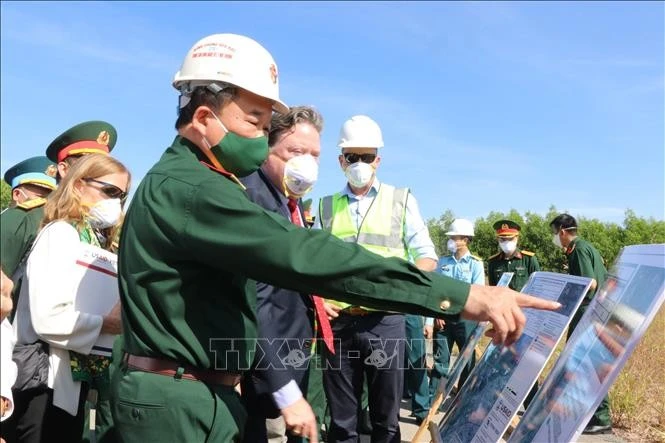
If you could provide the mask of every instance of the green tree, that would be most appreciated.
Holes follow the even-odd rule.
[[[11,193],[11,189],[10,185],[3,180],[1,180],[0,187],[0,210],[3,210],[8,207],[12,200]]]

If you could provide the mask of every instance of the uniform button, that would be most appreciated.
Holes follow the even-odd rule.
[[[140,416],[140,410],[137,408],[133,408],[131,413],[133,418],[138,419]]]
[[[446,300],[445,300],[441,302],[440,305],[441,310],[445,311],[449,309],[451,306],[451,305],[450,301]]]

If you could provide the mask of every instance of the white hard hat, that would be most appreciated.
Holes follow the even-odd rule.
[[[187,54],[180,69],[175,75],[172,85],[185,96],[196,86],[206,86],[213,82],[223,82],[242,88],[250,92],[273,101],[273,107],[275,111],[282,113],[288,112],[288,106],[279,99],[279,86],[277,66],[272,56],[265,48],[255,41],[245,36],[233,34],[215,34],[206,37],[196,42]]]
[[[352,117],[345,122],[341,128],[338,145],[341,148],[380,148],[384,146],[381,130],[377,123],[370,118],[364,115],[358,115]]]
[[[474,237],[474,226],[472,222],[466,219],[455,219],[452,223],[449,228],[450,230],[445,234],[448,236],[465,236]]]

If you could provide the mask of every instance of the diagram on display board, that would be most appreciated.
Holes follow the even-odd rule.
[[[512,346],[499,346],[490,344],[454,400],[448,413],[441,422],[438,429],[440,440],[447,442],[465,442],[493,443],[499,441],[548,360],[590,287],[592,279],[548,272],[534,272],[521,292],[561,303],[562,307],[555,311],[524,309],[527,320],[523,335]]]
[[[476,351],[476,347],[483,336],[488,326],[489,322],[480,322],[469,337],[463,348],[459,353],[447,377],[443,377],[438,386],[437,391],[427,416],[423,421],[412,439],[414,443],[420,441],[420,437],[424,434],[425,430],[429,429],[433,440],[437,441],[438,429],[432,420],[442,407],[445,414],[450,406],[443,402],[448,398],[459,379],[464,369],[469,362]],[[501,277],[496,286],[508,286],[514,275],[514,272],[504,272]]]
[[[574,441],[578,438],[597,407],[606,394],[665,300],[665,244],[629,246],[623,249],[610,272],[608,278],[590,304],[554,367],[510,438],[508,443],[525,442],[551,442]]]

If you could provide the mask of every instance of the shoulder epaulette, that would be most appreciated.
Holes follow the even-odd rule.
[[[521,253],[528,256],[535,256],[535,253],[530,251],[524,250],[520,250]]]
[[[490,260],[497,257],[501,255],[501,252],[499,252],[495,254],[488,258],[490,259]]]
[[[29,200],[17,205],[17,207],[25,210],[29,210],[42,206],[46,203],[46,199],[44,198],[37,198]]]
[[[475,255],[471,254],[470,253],[471,258],[477,261],[483,262],[482,258],[479,257]]]

